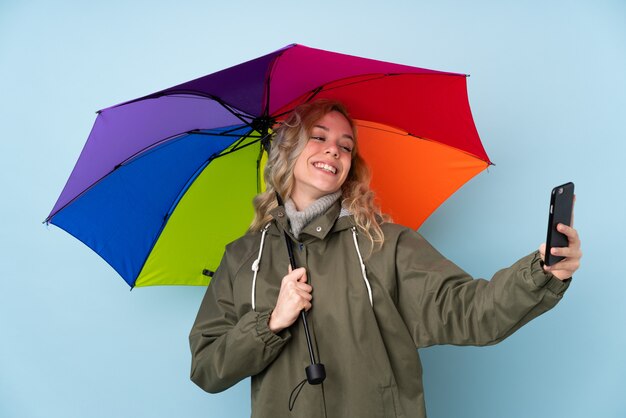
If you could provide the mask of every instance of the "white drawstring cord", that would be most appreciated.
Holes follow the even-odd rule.
[[[270,225],[269,223],[263,230],[257,259],[255,259],[252,265],[253,276],[251,297],[252,309],[256,310],[255,298],[256,280],[259,268],[259,264],[261,259],[265,237],[267,231]],[[371,287],[367,277],[365,265],[362,258],[356,234],[356,228],[352,227],[353,240],[360,264],[362,276],[366,286],[371,306],[373,307],[373,299]]]
[[[251,268],[254,273],[253,276],[252,287],[251,302],[252,306],[252,310],[255,311],[255,300],[256,280],[259,268],[259,264],[261,259],[264,242],[265,236],[268,229],[271,223],[266,225],[262,232],[261,240],[260,245],[258,256],[254,261]]]
[[[367,278],[365,265],[363,261],[357,239],[356,228],[352,227],[353,238],[355,246],[359,260],[363,279],[367,288],[369,298],[371,306],[373,307],[373,300],[371,287],[368,278]]]

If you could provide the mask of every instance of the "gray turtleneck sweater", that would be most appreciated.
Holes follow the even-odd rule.
[[[311,221],[323,213],[341,197],[341,190],[337,191],[337,192],[323,196],[311,204],[302,211],[298,211],[293,201],[290,197],[284,204],[286,213],[290,222],[292,232],[295,238],[299,240],[299,235],[303,228]],[[345,216],[350,213],[342,208],[340,216]]]

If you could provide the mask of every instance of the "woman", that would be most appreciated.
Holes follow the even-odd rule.
[[[580,260],[580,244],[575,229],[561,226],[571,243],[555,252],[568,257],[548,271],[543,265],[543,247],[496,274],[491,281],[474,280],[430,246],[416,231],[386,221],[374,204],[374,195],[368,188],[369,174],[358,152],[358,141],[354,125],[343,105],[325,100],[299,106],[276,133],[265,172],[267,191],[255,199],[255,218],[248,234],[228,246],[220,266],[210,284],[190,336],[192,355],[191,379],[206,391],[219,392],[252,375],[252,417],[425,417],[421,364],[416,349],[436,344],[485,345],[498,342],[535,317],[553,307],[560,300]],[[293,325],[302,309],[306,310],[316,356],[326,367],[327,378],[321,386],[305,385],[292,411],[287,407],[291,391],[302,381],[309,358],[302,327]],[[290,269],[282,231],[287,231],[294,243],[296,263],[306,268]],[[276,191],[286,200],[284,207],[277,204]]]

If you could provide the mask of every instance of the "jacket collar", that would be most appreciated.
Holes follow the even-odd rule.
[[[340,200],[332,205],[326,212],[310,221],[303,229],[300,233],[300,242],[306,242],[315,239],[323,240],[329,233],[351,228],[354,224],[352,216],[346,216],[338,218],[341,208]],[[287,231],[290,237],[296,241],[291,232],[289,226],[289,221],[284,206],[279,206],[270,211],[274,221],[268,232],[273,235],[282,235],[283,231]]]

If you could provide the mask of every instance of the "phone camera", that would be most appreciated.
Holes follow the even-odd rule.
[[[561,188],[563,187],[559,188],[558,192],[559,196],[561,194],[563,194],[563,188]]]

